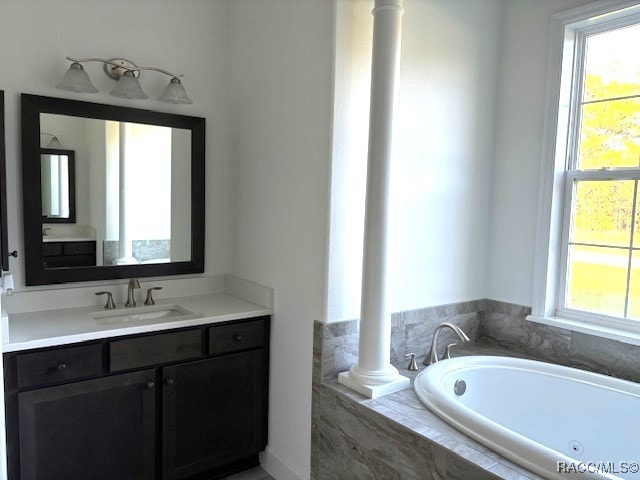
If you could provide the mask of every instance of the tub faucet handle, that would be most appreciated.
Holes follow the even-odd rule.
[[[114,304],[112,293],[108,291],[100,291],[95,293],[95,295],[99,296],[100,295],[107,295],[107,301],[104,307],[106,309],[115,309],[116,307],[115,302]]]
[[[407,370],[412,371],[416,371],[419,369],[415,358],[415,353],[409,353],[405,355],[405,358],[410,357],[410,361]]]
[[[445,357],[446,359],[450,359],[451,357],[451,348],[452,348],[458,345],[459,344],[455,342],[448,345],[447,346],[445,350]]]

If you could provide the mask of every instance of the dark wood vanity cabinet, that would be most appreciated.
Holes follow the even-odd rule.
[[[9,480],[101,480],[216,479],[258,464],[258,453],[266,448],[267,428],[269,316],[198,327],[102,340],[78,345],[4,354]],[[218,345],[226,345],[222,353]]]
[[[132,480],[137,479],[154,480],[155,408],[155,374],[153,370],[146,370],[22,392],[18,393],[20,457],[20,476],[21,480],[54,479]]]
[[[262,409],[261,400],[263,393],[261,350],[245,352],[163,368],[162,436],[163,440],[163,479],[181,479],[246,457],[261,450]]]
[[[43,253],[43,264],[44,268],[75,267],[82,266],[96,266],[96,241],[85,241],[83,242],[53,242],[43,243],[42,249]]]

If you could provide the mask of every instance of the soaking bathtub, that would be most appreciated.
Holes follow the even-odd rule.
[[[616,478],[640,480],[640,384],[567,367],[524,359],[488,356],[471,356],[444,360],[426,368],[415,379],[414,388],[421,401],[434,413],[459,430],[516,463],[548,479],[584,479],[589,478],[612,479]]]

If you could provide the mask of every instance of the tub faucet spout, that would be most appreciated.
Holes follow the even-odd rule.
[[[437,326],[434,332],[432,344],[429,354],[424,360],[423,363],[425,365],[430,365],[438,362],[437,345],[437,340],[439,332],[444,328],[450,328],[458,337],[461,341],[465,342],[469,342],[471,340],[469,338],[460,327],[452,323],[444,322]]]

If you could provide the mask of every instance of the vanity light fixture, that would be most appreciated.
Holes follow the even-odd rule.
[[[81,64],[87,62],[102,62],[105,74],[119,83],[109,94],[113,96],[130,99],[147,99],[148,97],[142,89],[138,80],[141,71],[146,70],[159,72],[172,77],[162,94],[158,97],[159,101],[177,104],[193,104],[192,100],[188,96],[185,89],[180,80],[183,74],[175,74],[157,67],[139,67],[129,60],[122,58],[101,59],[92,57],[79,59],[67,56],[67,60],[73,62],[56,88],[79,93],[98,93],[98,89],[93,85],[87,73]]]
[[[61,143],[56,135],[50,133],[44,132],[39,133],[42,135],[46,135],[51,137],[51,139],[45,148],[52,149],[64,149],[63,145]]]

